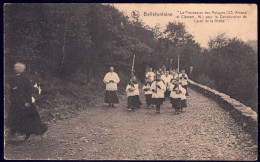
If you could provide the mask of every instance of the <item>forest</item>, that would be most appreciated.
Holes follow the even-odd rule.
[[[173,64],[177,69],[177,56],[180,55],[180,69],[185,69],[188,75],[190,67],[194,67],[190,79],[229,95],[257,111],[258,93],[257,49],[253,45],[256,41],[244,42],[237,37],[229,38],[223,33],[208,41],[208,48],[202,48],[199,43],[195,41],[193,35],[186,30],[184,23],[174,21],[167,24],[164,31],[159,23],[153,27],[148,26],[138,19],[131,21],[128,16],[116,9],[112,4],[51,4],[45,3],[39,4],[19,4],[5,4],[4,9],[4,49],[5,91],[6,105],[8,105],[8,79],[13,73],[13,66],[15,62],[24,62],[27,67],[27,72],[33,80],[38,80],[43,86],[43,93],[38,102],[42,109],[46,109],[53,115],[57,107],[70,107],[71,111],[102,101],[104,89],[103,78],[111,65],[120,76],[119,93],[123,93],[125,87],[130,77],[131,68],[133,56],[135,55],[135,72],[139,82],[144,82],[144,75],[147,67],[158,68],[166,64],[168,59],[173,59]]]

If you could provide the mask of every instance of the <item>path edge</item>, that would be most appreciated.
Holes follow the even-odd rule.
[[[188,78],[189,87],[194,90],[207,97],[212,99],[218,103],[222,109],[229,112],[229,114],[243,129],[244,130],[251,135],[252,139],[256,142],[258,141],[258,114],[249,107],[246,106],[240,102],[223,93],[217,91],[208,87],[195,82],[189,79]]]

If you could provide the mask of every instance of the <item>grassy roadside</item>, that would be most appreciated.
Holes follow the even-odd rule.
[[[102,103],[103,103],[105,90],[105,85],[103,82],[103,76],[98,76],[98,78],[92,78],[88,84],[87,82],[86,75],[81,74],[71,79],[66,80],[57,78],[53,78],[46,80],[42,81],[44,85],[42,92],[42,94],[36,97],[36,102],[37,108],[41,116],[43,122],[48,122],[55,121],[64,119],[68,119],[77,115],[81,111],[86,109],[89,107],[94,107]],[[129,78],[122,73],[118,73],[121,81],[118,85],[118,95],[124,95],[125,89],[127,83]]]
[[[54,77],[49,76],[44,78],[39,78],[39,79],[43,85],[41,95],[35,94],[34,96],[36,100],[36,107],[39,112],[43,122],[48,122],[46,123],[54,122],[58,120],[67,119],[74,117],[83,110],[85,110],[90,107],[94,107],[103,103],[104,102],[105,86],[103,82],[103,73],[94,78],[91,78],[89,83],[87,83],[87,78],[85,74],[76,74],[73,78],[67,79],[62,79]],[[129,80],[129,76],[123,72],[117,72],[120,78],[120,82],[118,85],[118,95],[125,95],[125,88]],[[5,119],[7,116],[8,108],[9,104],[10,104],[8,100],[9,96],[8,88],[8,84],[5,84],[6,91],[5,92]]]

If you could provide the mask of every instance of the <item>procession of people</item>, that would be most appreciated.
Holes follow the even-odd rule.
[[[178,113],[182,112],[183,108],[187,108],[187,96],[189,95],[187,90],[188,80],[188,76],[183,69],[180,73],[176,72],[179,70],[173,70],[175,69],[168,71],[167,72],[165,67],[161,67],[158,71],[152,72],[152,68],[149,69],[149,72],[146,73],[145,85],[143,87],[148,108],[150,108],[151,105],[155,105],[156,109],[156,113],[160,114],[160,107],[166,99],[167,98],[169,98],[172,105],[172,108],[174,108],[176,113]]]
[[[161,106],[166,100],[168,97],[172,106],[175,110],[175,113],[179,114],[183,109],[187,107],[187,103],[188,89],[187,90],[188,82],[188,75],[184,72],[186,71],[182,69],[180,73],[178,69],[170,69],[168,72],[165,66],[161,66],[163,67],[155,71],[150,67],[149,70],[145,75],[145,83],[141,89],[139,85],[133,71],[132,70],[130,80],[125,89],[127,97],[127,107],[126,105],[128,111],[135,111],[135,109],[139,109],[142,104],[140,97],[140,90],[143,90],[147,107],[149,110],[152,106],[156,107],[155,113],[159,114],[160,112]],[[117,91],[117,85],[120,80],[118,75],[114,72],[114,68],[110,66],[110,72],[107,73],[104,78],[104,82],[106,85],[105,99],[105,103],[109,103],[109,107],[114,107],[114,103],[119,103],[116,91]]]
[[[188,76],[183,69],[180,74],[174,70],[166,71],[165,66],[154,72],[151,67],[145,75],[145,84],[141,87],[138,83],[133,71],[131,72],[131,76],[129,82],[126,86],[127,104],[127,111],[134,111],[140,108],[142,104],[140,94],[140,90],[143,90],[145,97],[147,107],[149,110],[152,106],[156,108],[156,113],[160,113],[162,105],[168,97],[176,113],[181,113],[183,108],[187,107],[187,103],[186,99],[189,94],[187,90]],[[10,104],[7,121],[7,125],[9,128],[11,137],[16,133],[21,133],[25,135],[25,140],[28,140],[31,134],[42,135],[48,130],[48,126],[42,122],[39,114],[35,106],[35,99],[33,96],[33,85],[28,77],[25,73],[26,66],[23,63],[17,62],[14,66],[15,75],[11,78],[10,85],[11,92],[10,99]],[[110,67],[108,73],[104,77],[103,81],[106,87],[105,92],[104,102],[108,104],[109,107],[114,107],[119,101],[117,94],[118,89],[117,85],[120,81],[118,74],[114,71],[114,67]],[[40,87],[34,85],[37,89]],[[40,90],[37,94],[41,94]]]

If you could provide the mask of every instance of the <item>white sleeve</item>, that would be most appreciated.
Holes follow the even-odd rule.
[[[103,80],[104,84],[105,83],[109,82],[108,78],[108,74],[106,74]]]
[[[115,74],[114,78],[115,76],[114,81],[115,83],[119,83],[120,81],[120,80],[117,74],[115,72]]]
[[[133,88],[134,90],[138,89],[138,84],[132,84],[134,85]]]
[[[183,94],[186,94],[186,89],[182,87],[181,86],[181,90]]]
[[[163,90],[164,90],[165,92],[166,88],[165,84],[161,83],[161,85],[160,85],[162,89]]]
[[[155,86],[155,80],[151,85],[151,89],[155,90],[156,89]]]
[[[130,87],[129,86],[129,83],[126,87],[126,90],[127,92]]]
[[[169,84],[169,90],[172,91],[173,87],[173,86],[170,82]]]
[[[154,78],[156,74],[153,72],[152,71],[152,75]]]

